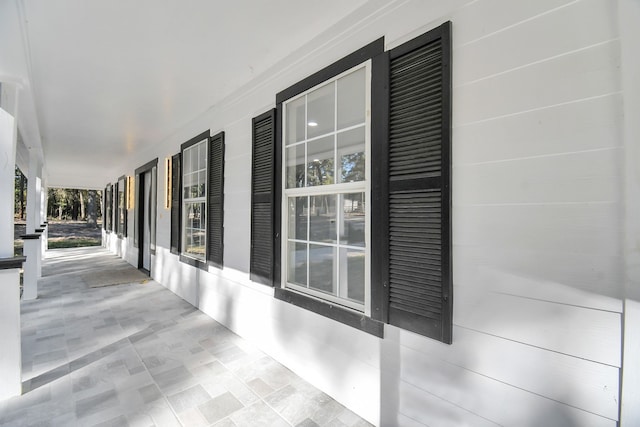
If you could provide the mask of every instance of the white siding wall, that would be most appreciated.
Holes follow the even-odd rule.
[[[199,271],[178,261],[169,251],[170,216],[158,196],[157,253],[153,260],[152,276],[169,289],[252,342],[371,422],[384,425],[616,426],[618,411],[621,356],[622,268],[621,237],[622,98],[619,73],[619,46],[616,3],[609,0],[467,1],[374,1],[278,64],[274,68],[148,152],[132,161],[125,175],[156,156],[161,160],[179,151],[179,144],[207,129],[226,132],[224,270]],[[384,34],[387,48],[392,48],[450,19],[453,23],[453,156],[454,328],[452,346],[387,326],[384,341],[275,299],[270,288],[249,282],[251,118],[273,107],[276,93]],[[136,265],[137,255],[130,238],[124,247],[107,238],[107,246]],[[164,183],[164,169],[158,168],[158,183]]]

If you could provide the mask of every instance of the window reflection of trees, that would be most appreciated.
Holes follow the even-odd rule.
[[[308,167],[307,186],[329,185],[334,183],[334,178],[333,174],[334,168],[334,162],[333,158],[320,160],[316,159],[308,163]]]
[[[347,154],[341,156],[341,178],[342,182],[346,182],[365,181],[365,156],[364,152],[359,152],[357,153]]]

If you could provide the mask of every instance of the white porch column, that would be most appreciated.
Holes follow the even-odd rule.
[[[37,228],[40,228],[41,220],[40,212],[41,198],[41,174],[42,168],[40,160],[35,153],[31,152],[30,155],[27,186],[27,210],[26,233],[34,233]]]
[[[39,226],[35,231],[41,233],[41,237],[39,241],[40,244],[38,261],[37,266],[37,277],[42,278],[42,261],[48,246],[47,244],[48,234],[47,230],[48,228],[45,222],[46,218],[47,200],[47,192],[44,180],[41,177],[39,208],[39,220],[38,222]],[[42,165],[40,171],[40,176],[42,177],[43,174]]]
[[[42,194],[41,211],[41,218],[42,222],[41,226],[44,230],[42,234],[41,243],[41,255],[43,259],[48,249],[48,223],[47,219],[48,199],[48,190],[46,184],[43,182],[41,194]],[[39,273],[39,277],[41,277],[41,267],[40,265]]]
[[[14,214],[14,186],[15,158],[17,135],[15,118],[0,107],[0,200],[4,201],[0,206],[0,342],[2,346],[0,353],[0,400],[21,394],[21,340],[20,317],[19,272],[24,258],[14,258],[13,240]]]
[[[640,0],[618,0],[621,49],[621,74],[624,109],[624,157],[625,167],[623,189],[624,193],[624,218],[623,231],[624,276],[625,286],[623,355],[620,426],[624,427],[639,426],[640,422],[640,243],[640,120],[640,82],[637,78],[640,74],[640,59],[637,52],[640,47]]]
[[[37,298],[37,281],[41,274],[41,263],[42,249],[40,241],[41,237],[39,232],[41,223],[40,209],[41,201],[41,173],[42,167],[39,159],[35,153],[30,153],[30,157],[28,177],[27,200],[27,234],[23,236],[24,242],[24,247],[23,252],[27,259],[25,265],[23,281],[23,300],[29,300]]]

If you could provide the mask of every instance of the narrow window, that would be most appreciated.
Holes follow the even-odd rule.
[[[127,236],[127,232],[127,228],[126,230],[127,222],[126,217],[127,213],[126,206],[126,178],[123,176],[118,179],[116,187],[117,203],[116,209],[117,225],[116,223],[118,236],[122,238]]]
[[[113,184],[108,184],[105,189],[105,214],[106,230],[110,232],[114,231],[113,224]]]
[[[105,231],[110,231],[111,227],[110,220],[110,194],[111,192],[110,185],[107,185],[104,190],[103,195],[104,193],[104,205],[103,203],[104,208],[103,210],[104,212],[103,227]]]
[[[183,146],[182,153],[182,232],[181,239],[182,243],[181,256],[204,262],[206,254],[206,241],[207,237],[206,228],[207,198],[207,147],[208,137],[204,136]]]
[[[370,60],[283,103],[283,178],[282,273],[284,287],[296,291],[336,303],[369,315],[370,295],[369,264],[370,216],[369,204],[370,98]]]

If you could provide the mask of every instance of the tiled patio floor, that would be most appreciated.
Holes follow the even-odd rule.
[[[80,277],[92,269],[121,268],[125,262],[101,248],[50,250],[43,265],[43,277],[39,283],[39,299],[22,304],[23,395],[0,402],[0,425],[5,426],[220,426],[369,426],[366,422],[323,393],[299,378],[290,371],[154,281],[90,289]]]

